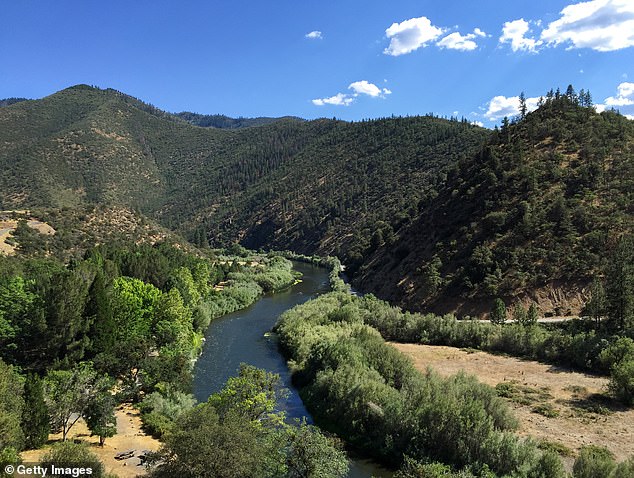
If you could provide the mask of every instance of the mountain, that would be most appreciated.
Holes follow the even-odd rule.
[[[287,118],[254,128],[226,129],[196,127],[120,92],[78,85],[40,100],[20,103],[0,109],[0,166],[5,172],[0,179],[0,208],[9,209],[40,207],[75,207],[98,204],[123,206],[136,209],[202,244],[222,245],[237,240],[250,247],[282,248],[307,253],[338,253],[354,270],[380,241],[378,235],[390,240],[415,212],[420,201],[433,194],[452,164],[477,152],[488,135],[488,131],[468,123],[430,117],[390,118],[354,123],[324,119],[308,121]]]
[[[415,217],[394,243],[382,246],[365,263],[357,277],[357,286],[411,309],[477,315],[490,311],[494,297],[503,297],[508,304],[518,298],[525,302],[538,302],[545,313],[555,315],[578,313],[588,296],[587,287],[593,277],[600,274],[606,259],[619,238],[634,231],[634,122],[612,111],[598,114],[571,91],[568,95],[550,95],[539,109],[514,124],[508,124],[493,133],[481,151],[455,165],[437,196],[421,204]]]
[[[203,127],[209,127],[225,129],[233,129],[260,126],[273,123],[285,119],[293,119],[301,121],[301,119],[296,117],[289,117],[275,118],[267,117],[245,118],[244,117],[234,118],[219,114],[211,115],[206,115],[189,112],[180,112],[173,115],[184,120],[193,125]]]
[[[25,101],[29,101],[28,100],[27,98],[6,98],[4,99],[0,99],[0,107],[9,106],[9,105]]]
[[[356,285],[410,309],[478,315],[488,311],[494,298],[538,302],[545,314],[577,313],[587,298],[587,283],[599,270],[619,236],[632,232],[634,177],[633,164],[634,124],[615,112],[596,113],[583,95],[551,93],[537,111],[493,131],[459,121],[423,116],[352,122],[324,119],[309,121],[285,117],[268,122],[202,128],[120,92],[79,85],[38,100],[19,102],[0,109],[0,209],[108,207],[136,211],[200,245],[222,246],[237,241],[250,248],[289,249],[303,254],[338,254]]]

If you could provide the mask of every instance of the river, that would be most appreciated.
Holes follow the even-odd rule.
[[[250,307],[215,320],[211,324],[206,333],[206,341],[201,355],[196,363],[194,373],[194,395],[199,402],[206,401],[209,395],[220,390],[228,378],[235,375],[241,363],[246,363],[279,374],[283,386],[289,390],[288,397],[278,403],[279,409],[285,411],[290,419],[305,417],[310,424],[312,419],[291,382],[290,373],[285,360],[278,350],[276,340],[269,332],[283,312],[318,295],[329,291],[328,280],[328,272],[323,268],[300,262],[294,262],[294,268],[303,274],[302,281],[287,290],[273,294],[266,295]],[[351,463],[349,478],[391,477],[392,473],[367,460],[354,458]]]

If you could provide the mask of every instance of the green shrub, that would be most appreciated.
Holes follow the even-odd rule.
[[[590,445],[582,447],[579,455],[575,461],[573,467],[573,478],[609,478],[616,467],[614,457],[610,451],[605,448]]]
[[[107,477],[104,466],[97,456],[89,450],[85,444],[78,444],[66,441],[55,444],[42,458],[41,463],[44,466],[50,468],[52,464],[59,468],[92,468],[91,476],[99,478]],[[68,476],[66,475],[49,475],[52,476]]]
[[[626,405],[631,406],[634,402],[634,359],[630,359],[622,362],[612,368],[610,376],[609,388],[616,398],[618,399]]]

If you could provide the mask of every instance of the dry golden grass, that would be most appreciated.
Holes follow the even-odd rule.
[[[118,453],[129,450],[136,450],[135,456],[144,450],[156,450],[161,446],[159,441],[145,434],[141,428],[141,420],[138,411],[128,404],[124,404],[116,410],[117,428],[117,435],[107,439],[104,446],[100,448],[98,437],[91,436],[84,422],[80,420],[71,430],[68,437],[69,440],[80,440],[88,444],[92,452],[96,454],[104,464],[107,472],[113,473],[120,478],[131,478],[145,475],[145,468],[139,465],[139,459],[135,457],[125,460],[115,460],[114,456]],[[37,463],[46,452],[49,445],[42,449],[23,452],[22,457],[24,462]],[[49,435],[49,444],[61,440],[61,434]]]
[[[411,358],[418,369],[425,370],[430,367],[446,377],[462,370],[477,377],[482,382],[495,386],[502,383],[504,387],[515,392],[512,397],[507,399],[520,422],[519,434],[563,445],[575,454],[584,445],[604,446],[614,453],[618,460],[623,460],[634,454],[634,410],[624,408],[605,396],[608,379],[567,370],[537,362],[450,347],[412,344],[391,344]]]

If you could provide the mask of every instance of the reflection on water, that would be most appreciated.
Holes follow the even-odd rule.
[[[286,310],[328,291],[328,275],[325,269],[303,263],[295,262],[294,267],[303,274],[302,282],[283,292],[265,296],[248,308],[225,316],[212,322],[206,334],[206,342],[201,355],[196,363],[194,373],[194,395],[199,402],[206,401],[209,395],[220,390],[229,377],[235,375],[241,363],[246,363],[279,374],[283,386],[289,390],[288,396],[279,402],[279,408],[285,411],[290,419],[305,417],[307,422],[311,423],[312,419],[303,404],[296,390],[292,387],[289,370],[283,357],[278,351],[275,336],[269,333],[280,315]],[[366,460],[353,460],[349,478],[390,477],[391,473]]]

